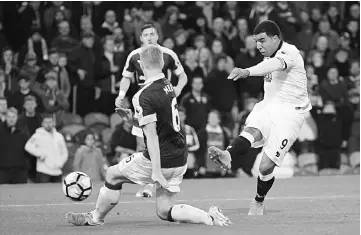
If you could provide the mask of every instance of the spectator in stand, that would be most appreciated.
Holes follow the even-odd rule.
[[[39,1],[32,1],[28,3],[24,2],[22,6],[19,10],[20,16],[20,22],[22,30],[21,32],[17,32],[21,35],[21,38],[25,40],[31,36],[31,29],[34,28],[44,29],[42,19],[42,17],[40,13],[40,8],[41,2]],[[20,42],[24,44],[25,41]]]
[[[349,9],[349,15],[350,13],[349,19],[346,20],[347,23],[350,20],[354,20],[358,22],[360,21],[360,8],[359,3],[357,4],[358,3],[351,5],[351,7]]]
[[[0,184],[10,184],[27,183],[28,174],[27,165],[27,160],[25,154],[24,148],[28,137],[26,133],[19,129],[16,125],[18,117],[18,111],[12,107],[7,110],[6,117],[6,122],[2,125],[0,125]]]
[[[198,77],[204,78],[205,77],[204,73],[197,60],[197,52],[192,48],[187,48],[185,51],[185,60],[183,64],[184,70],[188,77],[189,81],[192,81],[193,78]],[[191,83],[192,82],[188,82],[183,89],[181,94],[180,97],[182,97],[191,90]]]
[[[335,31],[336,32],[340,32],[342,28],[341,16],[340,15],[338,9],[335,5],[331,5],[328,9],[327,14],[327,18],[330,23],[331,29]]]
[[[318,77],[315,73],[315,71],[314,67],[310,65],[306,65],[306,73],[308,81],[307,86],[308,84],[308,90],[309,98],[311,102],[313,108],[318,110],[322,108],[323,106],[322,98],[319,93],[319,82]]]
[[[45,82],[45,74],[50,70],[54,71],[57,73],[58,73],[60,69],[59,66],[59,54],[56,48],[51,48],[49,51],[49,60],[45,63],[43,65],[39,71],[36,78],[36,82],[33,86],[34,90],[37,91],[38,91],[40,86]]]
[[[208,75],[213,69],[213,61],[211,51],[206,47],[204,47],[199,49],[199,65],[202,69],[205,76],[209,76]]]
[[[5,124],[6,120],[6,116],[8,105],[7,99],[5,97],[1,97],[0,95],[0,126],[4,124]]]
[[[36,98],[31,95],[29,95],[25,97],[24,106],[25,111],[24,112],[20,114],[17,125],[20,129],[26,132],[28,136],[32,136],[39,127],[41,127],[41,122],[42,122],[40,113],[36,112],[37,102]],[[28,176],[31,181],[36,182],[36,163],[37,161],[35,157],[28,153],[26,153],[27,155],[28,160],[29,164],[28,171]]]
[[[319,22],[319,26],[318,31],[314,34],[313,39],[313,45],[315,46],[320,36],[324,36],[327,38],[328,42],[328,48],[332,51],[336,50],[339,46],[339,36],[337,32],[331,29],[330,22],[326,19],[324,19]]]
[[[123,69],[126,59],[126,54],[122,53],[114,53],[114,40],[112,36],[107,36],[104,40],[104,52],[97,63],[99,67],[97,70],[97,86],[99,86],[101,90],[101,94],[97,104],[98,111],[108,115],[114,113],[114,101],[118,95],[118,88],[121,77],[122,67]]]
[[[101,150],[95,145],[95,135],[89,131],[85,136],[83,143],[76,151],[74,160],[73,165],[73,171],[78,171],[83,172],[86,174],[95,182],[104,180],[107,167],[106,163]]]
[[[256,43],[252,36],[250,35],[245,38],[245,48],[237,54],[235,61],[235,66],[239,68],[248,68],[258,64],[263,60],[262,56],[256,48]],[[253,97],[258,97],[263,91],[263,77],[251,77],[248,79],[240,79],[236,81],[237,91],[238,95],[247,92]]]
[[[334,60],[334,53],[329,47],[329,42],[327,37],[325,36],[319,36],[316,40],[315,48],[314,50],[321,53],[323,58],[324,63],[327,67],[333,64]],[[310,55],[312,55],[313,51],[312,52],[311,50]]]
[[[343,49],[339,49],[334,52],[334,60],[333,65],[337,68],[339,72],[339,76],[344,77],[344,78],[348,76],[349,72],[350,63],[350,59],[348,51]]]
[[[246,18],[241,18],[237,19],[237,33],[231,40],[231,45],[230,56],[234,59],[236,59],[236,56],[241,52],[242,52],[245,47],[245,42],[246,38],[249,34],[248,27],[248,23]]]
[[[119,25],[117,21],[116,20],[116,15],[114,11],[113,10],[109,10],[105,13],[104,20],[104,21],[102,25],[101,26],[101,31],[99,36],[102,37],[104,37],[108,35],[112,35],[115,29],[119,27]]]
[[[162,44],[162,46],[163,46],[169,49],[174,50],[175,46],[175,43],[173,38],[165,38]]]
[[[112,135],[110,143],[111,153],[112,157],[113,155],[112,163],[118,163],[125,158],[135,153],[137,149],[137,138],[136,136],[132,134],[132,126],[133,128],[132,122],[127,120],[128,119],[123,119],[123,122],[117,125]]]
[[[229,136],[223,125],[221,123],[221,114],[216,110],[214,110],[209,113],[208,118],[207,126],[198,133],[199,142],[200,146],[199,151],[201,153],[197,159],[197,165],[199,168],[199,174],[204,175],[207,171],[220,172],[221,170],[218,164],[216,164],[207,157],[207,149],[211,146],[216,146],[221,149],[225,149],[229,142]]]
[[[55,120],[57,120],[57,125],[60,126],[61,124],[62,116],[69,107],[69,102],[66,98],[63,92],[59,88],[57,78],[57,74],[53,71],[49,70],[45,75],[46,80],[44,84],[41,86],[41,90],[40,97],[42,101],[44,108],[45,112],[48,113],[52,114],[55,116]]]
[[[114,41],[114,45],[115,47],[114,52],[121,53],[128,53],[128,51],[132,51],[126,43],[124,39],[123,29],[119,27],[115,29],[114,29],[113,33]]]
[[[347,51],[351,59],[359,59],[360,57],[360,52],[359,50],[355,50],[351,48],[350,34],[348,32],[344,32],[341,34],[340,41],[340,48],[338,49],[342,49]]]
[[[95,101],[99,96],[96,97],[96,89],[100,94],[99,88],[95,88],[96,77],[95,73],[96,57],[94,46],[94,38],[92,33],[84,33],[82,36],[82,42],[79,48],[69,55],[69,67],[72,74],[76,74],[78,79],[74,80],[72,85],[77,85],[76,94],[76,105],[75,110],[80,116],[84,116],[89,113],[95,111],[94,105],[88,105],[90,101]]]
[[[53,1],[52,4],[52,6],[46,9],[44,13],[44,25],[47,33],[51,32],[54,23],[59,23],[54,21],[56,21],[56,17],[55,17],[59,11],[63,13],[63,20],[66,19],[70,19],[71,17],[71,11],[68,9],[63,5],[63,1]]]
[[[174,6],[171,6],[167,8],[166,13],[164,16],[164,19],[162,25],[162,30],[164,38],[171,38],[175,37],[175,33],[179,30],[184,28],[183,27],[180,23],[179,20],[179,15],[180,13],[178,7]]]
[[[52,114],[45,114],[42,118],[42,127],[38,128],[28,141],[25,146],[25,150],[37,158],[37,174],[36,178],[38,183],[44,183],[55,182],[60,183],[62,179],[62,169],[68,158],[68,153],[63,135],[58,132],[55,128],[55,121]]]
[[[222,18],[218,17],[213,20],[213,25],[211,35],[211,41],[208,41],[213,44],[213,41],[217,39],[220,41],[223,46],[223,51],[227,54],[228,54],[230,49],[228,45],[229,45],[229,41],[227,36],[224,33],[224,21]],[[211,44],[210,46],[212,46]]]
[[[299,39],[297,37],[297,33],[301,31],[301,26],[299,22],[299,18],[294,8],[294,4],[292,2],[282,1],[277,1],[274,5],[274,11],[273,9],[269,15],[269,16],[268,20],[272,20],[278,24],[282,33],[282,39],[287,42],[294,44],[298,47],[299,43]]]
[[[17,77],[19,73],[18,69],[14,61],[14,56],[13,51],[9,48],[4,48],[2,52],[2,60],[0,64],[1,68],[4,70],[5,74],[5,79],[6,89],[12,94],[19,89],[17,82]]]
[[[225,53],[224,49],[224,45],[223,45],[221,40],[217,39],[214,39],[212,42],[211,48],[212,52],[212,57],[214,62],[213,67],[216,67],[216,64],[215,64],[219,57],[225,57],[226,59],[226,70],[229,74],[231,72],[234,67],[234,63],[232,58]]]
[[[227,79],[229,73],[226,70],[226,65],[227,57],[219,57],[216,62],[216,66],[208,76],[205,83],[205,92],[210,95],[211,99],[212,107],[219,111],[221,114],[222,119],[222,124],[228,128],[232,129],[234,122],[233,118],[231,114],[233,108],[234,108],[239,97],[238,98],[237,92],[232,80]]]
[[[40,66],[44,64],[48,59],[48,48],[46,40],[42,37],[40,30],[40,29],[36,28],[33,28],[30,36],[26,43],[20,48],[20,50],[18,60],[20,68],[24,64],[26,64],[26,55],[35,55],[37,59],[35,64]]]
[[[324,59],[322,53],[317,51],[311,51],[309,54],[307,61],[308,61],[310,65],[314,68],[315,73],[317,76],[320,83],[324,80],[326,80],[327,68],[324,63]]]
[[[34,85],[39,71],[40,71],[40,67],[37,64],[37,57],[35,53],[29,53],[25,55],[24,64],[20,71],[20,74],[26,74],[29,78],[30,83],[30,87],[34,87],[32,86]]]
[[[346,79],[346,84],[347,82],[349,100],[353,107],[355,111],[359,105],[360,101],[360,62],[358,61],[352,61],[350,67],[349,74],[350,74]]]
[[[187,47],[188,35],[188,34],[185,30],[181,29],[174,33],[175,43],[174,52],[181,57],[184,57],[184,54]]]
[[[61,21],[58,25],[58,28],[59,36],[55,37],[51,42],[51,47],[52,47],[56,48],[58,52],[67,54],[72,52],[77,46],[78,48],[79,42],[74,37],[70,35],[71,30],[70,29],[70,25],[68,21],[64,20],[65,21]]]
[[[19,111],[17,112],[22,113],[24,110],[24,105],[25,97],[29,95],[34,96],[36,99],[37,103],[41,104],[41,100],[39,96],[33,91],[30,88],[30,77],[25,74],[20,74],[18,78],[18,82],[20,89],[13,94],[10,101],[10,107],[14,107]],[[43,107],[38,105],[37,109],[38,113],[43,111]]]
[[[71,74],[70,68],[68,66],[67,61],[67,57],[65,54],[61,53],[60,55],[59,53],[59,59],[58,66],[59,64],[58,79],[59,89],[63,92],[65,97],[66,97],[68,100],[71,92],[70,76]]]
[[[82,41],[82,35],[88,34],[92,34],[93,36],[94,41],[93,50],[96,55],[97,55],[101,54],[102,50],[101,39],[93,30],[93,25],[90,17],[85,15],[84,14],[81,18],[80,23],[80,34],[81,38],[80,38]]]
[[[261,1],[257,2],[254,2],[252,7],[249,13],[248,12],[249,26],[250,32],[254,32],[253,31],[257,24],[266,20],[268,20],[269,16],[269,15],[274,9],[274,8],[271,2],[265,1]]]
[[[211,110],[211,101],[209,96],[203,91],[204,84],[204,80],[201,76],[196,76],[190,80],[191,84],[191,91],[185,94],[180,103],[180,107],[184,107],[186,113],[189,113],[186,117],[185,123],[188,125],[193,127],[197,132],[204,128],[206,124],[208,118],[208,114]]]
[[[311,20],[310,20],[312,24],[313,33],[315,33],[319,30],[319,26],[320,22],[322,19],[322,14],[320,8],[315,7],[317,8],[312,8],[311,11]]]
[[[352,49],[358,49],[359,51],[360,45],[360,34],[359,21],[354,20],[350,20],[347,24],[346,27],[346,31],[349,33],[350,37],[350,44]]]
[[[206,18],[203,14],[201,14],[195,19],[196,24],[194,28],[196,34],[201,36],[204,40],[205,42],[206,38],[210,38],[210,32],[211,34],[210,27],[208,25]]]
[[[11,94],[9,90],[8,89],[5,78],[5,74],[4,70],[0,67],[0,98],[4,98],[10,100],[11,96]]]
[[[339,77],[338,71],[336,67],[330,67],[327,74],[327,79],[321,83],[320,89],[320,93],[324,104],[331,102],[335,108],[338,116],[339,115],[342,125],[342,140],[346,141],[350,135],[350,129],[352,124],[353,116],[353,111],[348,100],[348,94],[347,85],[342,77]]]
[[[301,27],[300,31],[297,35],[298,39],[299,38],[303,40],[299,40],[299,49],[304,51],[307,52],[312,48],[312,41],[313,33],[312,24],[310,20],[309,13],[306,11],[302,10],[300,13],[300,27]]]

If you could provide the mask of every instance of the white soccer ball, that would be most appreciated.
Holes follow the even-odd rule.
[[[92,182],[89,176],[82,172],[74,172],[70,173],[64,178],[62,187],[64,192],[65,196],[74,201],[82,201],[84,200],[91,194],[92,190]]]

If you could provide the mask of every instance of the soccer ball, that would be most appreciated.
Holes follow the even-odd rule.
[[[74,172],[70,173],[64,178],[62,187],[64,192],[65,196],[74,201],[82,201],[86,199],[91,193],[92,189],[92,182],[89,176],[82,172]]]

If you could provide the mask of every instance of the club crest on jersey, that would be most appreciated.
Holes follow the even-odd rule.
[[[264,81],[267,82],[271,82],[272,80],[272,74],[270,73],[265,75],[264,76]]]
[[[139,119],[138,120],[142,118],[143,116],[143,110],[141,106],[135,106],[135,118]]]

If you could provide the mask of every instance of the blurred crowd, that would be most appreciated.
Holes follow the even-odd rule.
[[[179,56],[189,80],[178,99],[182,122],[186,128],[189,153],[187,177],[255,175],[261,149],[252,149],[245,155],[233,160],[231,172],[224,172],[207,158],[207,148],[212,145],[224,149],[241,131],[250,112],[263,95],[263,77],[253,77],[235,82],[226,79],[233,67],[247,68],[264,60],[257,50],[252,34],[254,27],[263,20],[274,20],[279,26],[284,40],[298,47],[304,59],[308,81],[309,94],[313,107],[307,118],[299,137],[279,171],[280,176],[329,173],[355,173],[359,168],[360,136],[359,118],[360,114],[360,7],[359,2],[231,2],[187,2],[183,1],[171,2],[87,2],[43,2],[33,1],[29,2],[0,2],[0,183],[59,182],[62,175],[74,170],[84,171],[95,180],[101,180],[108,165],[115,164],[125,157],[144,148],[144,140],[131,134],[132,124],[114,114],[114,101],[117,96],[123,68],[129,53],[140,46],[141,27],[146,23],[152,23],[157,29],[159,36],[159,44],[171,49]],[[129,91],[126,106],[130,107],[130,98],[138,90],[134,82]],[[171,83],[177,85],[177,77],[170,73]]]

